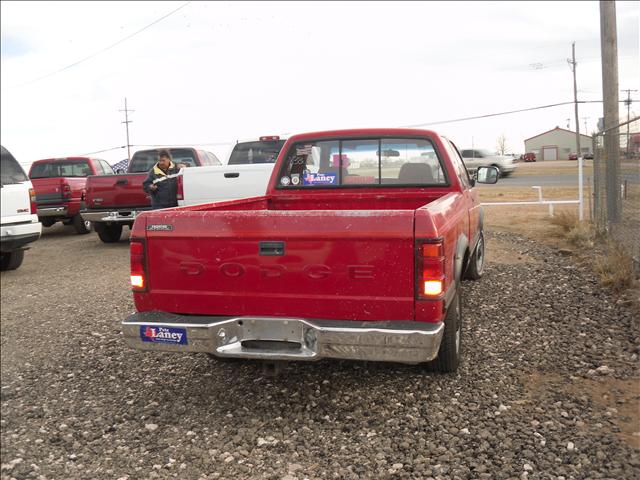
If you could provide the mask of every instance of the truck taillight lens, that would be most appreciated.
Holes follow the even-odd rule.
[[[176,196],[177,200],[184,200],[183,181],[183,176],[179,174],[176,178]]]
[[[63,199],[67,199],[71,198],[71,188],[69,184],[63,184],[62,187],[62,195]]]
[[[138,240],[132,239],[130,243],[131,281],[132,291],[137,292],[146,291],[147,287],[145,249],[145,244],[143,240]]]
[[[422,243],[419,247],[419,264],[421,268],[421,274],[419,288],[421,297],[434,298],[440,297],[444,292],[445,274],[445,265],[443,245],[439,240],[438,242],[432,242]]]
[[[33,214],[37,214],[37,210],[36,195],[35,190],[32,188],[29,189],[30,205],[30,213]]]

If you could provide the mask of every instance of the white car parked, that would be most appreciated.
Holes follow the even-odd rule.
[[[22,263],[24,257],[25,245],[39,239],[43,225],[38,221],[35,192],[29,179],[20,165],[6,148],[0,146],[1,152],[0,174],[1,178],[1,221],[0,230],[1,270],[13,270],[18,268]]]
[[[517,166],[514,162],[513,157],[505,155],[503,156],[495,154],[485,149],[462,149],[460,152],[466,167],[470,171],[474,171],[481,166],[492,166],[498,169],[500,176],[506,177],[512,174],[515,170]]]

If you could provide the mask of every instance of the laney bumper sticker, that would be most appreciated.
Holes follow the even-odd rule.
[[[307,173],[303,178],[303,185],[337,185],[337,177],[335,173]]]
[[[186,329],[182,328],[163,327],[155,326],[144,326],[140,326],[140,336],[142,341],[147,342],[169,344],[174,344],[187,345],[187,334]]]

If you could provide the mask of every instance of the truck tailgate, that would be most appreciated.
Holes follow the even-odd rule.
[[[86,202],[88,207],[93,209],[114,208],[122,208],[150,206],[150,200],[145,192],[143,191],[142,184],[148,174],[142,173],[137,174],[132,174],[106,175],[88,177],[86,187],[87,191],[86,196]]]
[[[157,310],[180,314],[287,316],[324,319],[393,320],[414,320],[414,210],[339,210],[289,211],[253,210],[249,211],[194,211],[173,215],[158,212],[146,216],[148,294],[135,295],[138,311]]]
[[[30,180],[36,193],[36,201],[39,207],[45,207],[48,205],[53,204],[58,205],[63,201],[62,186],[64,182],[64,179],[60,177],[56,177],[52,178],[38,178]]]
[[[179,205],[192,205],[265,195],[266,189],[274,166],[273,162],[263,164],[231,165],[216,166],[194,167],[183,169],[183,191],[184,199],[179,201]]]

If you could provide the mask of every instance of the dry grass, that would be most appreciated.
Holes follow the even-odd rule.
[[[595,231],[592,225],[586,222],[580,222],[577,213],[570,211],[561,211],[549,220],[551,223],[560,227],[563,231],[567,240],[573,245],[581,249],[588,248],[592,248],[594,243]]]
[[[568,232],[575,228],[579,223],[578,215],[574,212],[568,211],[560,211],[553,217],[549,220],[552,224],[560,226],[564,232]]]
[[[599,276],[602,284],[608,286],[617,292],[621,292],[633,286],[635,276],[633,266],[633,261],[631,255],[618,244],[609,241],[606,247],[605,253],[595,257],[594,269]]]
[[[578,161],[558,161],[556,162],[519,162],[516,170],[514,174],[515,176],[528,175],[554,175],[577,174],[578,170]],[[583,167],[583,173],[585,176],[592,175],[593,169],[592,161],[585,161]]]
[[[524,206],[485,206],[485,224],[487,228],[521,234],[554,248],[572,251],[576,261],[590,264],[602,283],[618,293],[625,292],[634,292],[633,288],[637,288],[637,284],[634,280],[633,262],[629,254],[614,244],[598,240],[594,227],[587,221],[579,222],[577,205],[559,205],[555,207],[554,216],[549,216],[548,206],[522,205]],[[504,202],[524,200],[537,200],[537,194],[529,187],[510,187],[501,189],[478,189],[481,201],[486,202]],[[544,189],[544,198],[557,200],[564,199],[576,199],[578,195],[576,187],[550,187]],[[588,202],[585,202],[585,216],[588,216]]]

